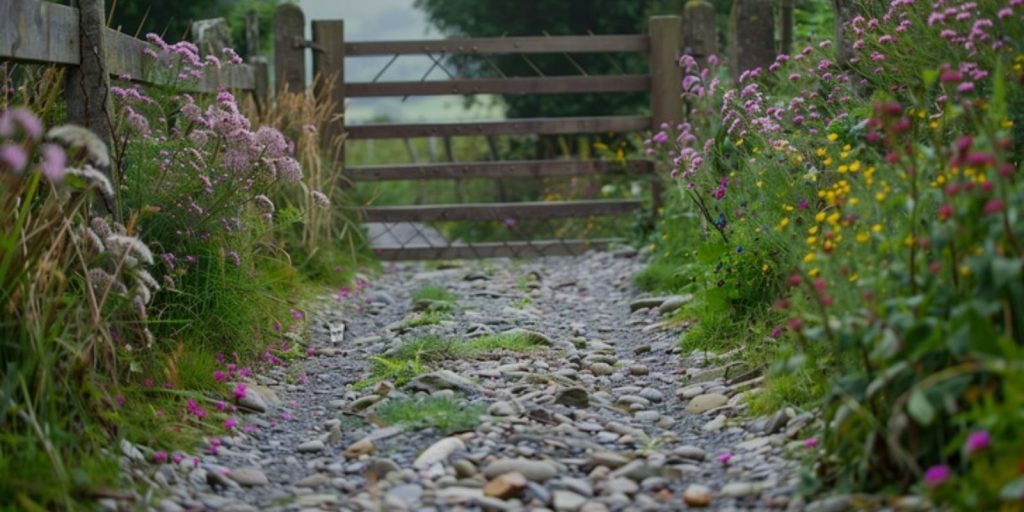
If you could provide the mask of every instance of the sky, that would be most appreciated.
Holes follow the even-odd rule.
[[[311,40],[310,21],[318,19],[343,19],[345,23],[345,39],[350,42],[363,41],[435,39],[442,37],[428,20],[426,14],[413,6],[414,0],[300,0],[299,5],[304,12],[307,25],[307,38]],[[464,108],[462,96],[423,96],[409,98],[403,102],[401,98],[363,98],[349,99],[346,110],[346,125],[362,124],[385,116],[393,121],[453,121],[479,119],[493,119],[502,117],[500,109],[479,107],[468,110]],[[424,56],[402,56],[397,59],[378,80],[391,81],[421,80],[430,69],[432,61]],[[345,77],[347,82],[371,81],[391,57],[352,57],[346,59]],[[427,76],[428,80],[448,78],[442,70],[434,69]],[[307,73],[312,74],[311,53],[307,51]],[[491,104],[490,98],[485,97],[483,103]]]

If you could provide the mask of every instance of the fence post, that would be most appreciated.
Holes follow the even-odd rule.
[[[788,55],[792,52],[793,34],[793,0],[783,0],[781,11],[781,47],[779,53]]]
[[[852,45],[852,40],[855,38],[850,37],[849,25],[853,18],[859,13],[857,3],[851,0],[833,0],[834,13],[834,17],[836,56],[837,64],[841,66],[846,66],[855,55]]]
[[[680,29],[682,21],[679,16],[654,16],[649,19],[650,52],[649,56],[651,81],[651,111],[652,129],[657,131],[664,122],[674,128],[682,116],[681,86],[682,71],[678,64],[682,35]],[[655,175],[652,187],[652,209],[656,214],[662,205],[664,189],[660,176]]]
[[[266,58],[260,54],[260,34],[258,13],[251,9],[246,12],[245,24],[246,46],[246,61],[253,67],[254,75],[254,83],[253,96],[257,109],[257,113],[261,116],[266,113],[269,102],[269,66]]]
[[[296,4],[286,3],[281,5],[276,9],[274,17],[274,43],[276,92],[280,93],[285,90],[302,93],[305,89],[305,68],[304,37],[305,19],[302,11]]]
[[[341,143],[339,139],[344,131],[345,96],[344,69],[345,58],[344,45],[344,20],[314,20],[312,24],[312,36],[316,47],[313,54],[313,72],[316,88],[315,93],[319,96],[325,92],[322,88],[330,86],[332,90],[326,91],[326,95],[334,104],[334,111],[321,140],[328,148]],[[340,161],[343,162],[342,152],[334,151]]]
[[[79,65],[69,67],[66,76],[65,93],[68,121],[89,128],[99,136],[102,141],[110,147],[112,139],[109,96],[110,80],[105,57],[105,9],[103,0],[75,0],[72,5],[77,8],[79,19],[79,43],[80,61]]]
[[[760,67],[765,69],[773,62],[776,55],[774,35],[774,11],[773,0],[735,0],[731,11],[729,36],[730,48],[730,64],[734,77],[737,78],[745,71]]]
[[[259,20],[257,11],[253,9],[249,9],[246,13],[245,24],[246,50],[246,59],[249,60],[261,54],[260,49],[260,35]]]
[[[690,0],[685,5],[683,11],[682,29],[683,49],[684,53],[703,59],[712,54],[717,54],[718,50],[716,28],[716,15],[713,5],[706,0]]]

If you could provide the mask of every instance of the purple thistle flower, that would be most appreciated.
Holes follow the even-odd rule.
[[[976,431],[969,434],[965,443],[965,450],[969,453],[973,453],[985,449],[990,445],[991,439],[989,432],[982,430],[980,431]]]
[[[927,469],[924,476],[925,483],[930,487],[936,487],[944,483],[951,475],[951,470],[949,466],[944,464],[933,466]]]

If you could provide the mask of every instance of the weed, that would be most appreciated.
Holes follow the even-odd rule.
[[[377,409],[376,415],[379,420],[386,425],[392,425],[415,429],[435,428],[445,434],[469,430],[479,423],[480,417],[485,411],[485,407],[481,404],[471,405],[462,400],[445,396],[429,396],[425,397],[413,397],[390,400]]]

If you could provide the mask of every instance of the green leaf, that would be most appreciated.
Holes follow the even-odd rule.
[[[1000,499],[1007,502],[1018,502],[1024,499],[1024,476],[1020,476],[1007,484],[1000,490]]]
[[[936,411],[923,392],[919,390],[914,390],[911,395],[907,406],[908,412],[920,425],[927,426],[931,424],[935,417]]]
[[[1017,259],[1013,259],[1001,257],[997,257],[992,260],[991,266],[992,270],[993,284],[998,288],[1002,288],[1008,283],[1017,281],[1020,277],[1022,268],[1024,261]]]

